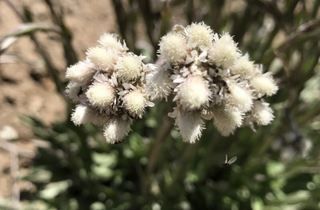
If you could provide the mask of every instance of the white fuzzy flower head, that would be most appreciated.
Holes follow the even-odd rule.
[[[139,88],[136,89],[124,96],[123,100],[124,102],[125,107],[129,112],[131,115],[136,116],[134,115],[142,116],[142,115],[147,104],[147,101],[146,96]]]
[[[82,89],[81,84],[74,82],[69,82],[67,86],[66,92],[68,96],[73,102],[77,102],[80,101],[79,93],[81,93]]]
[[[172,83],[170,77],[169,72],[167,71],[163,68],[159,68],[157,69],[149,72],[146,76],[146,92],[148,96],[151,100],[165,98],[166,100],[167,96],[171,93],[171,89]]]
[[[245,78],[250,77],[253,71],[254,67],[254,66],[253,62],[250,61],[247,55],[245,55],[236,60],[234,64],[231,68],[231,73],[235,75],[239,75]]]
[[[92,109],[84,105],[80,104],[78,105],[77,105],[73,113],[72,114],[71,119],[73,123],[77,126],[84,124],[91,123],[92,121],[95,117],[95,111]]]
[[[138,56],[129,54],[119,58],[115,67],[116,69],[116,73],[118,78],[124,81],[130,81],[136,79],[140,76],[140,74],[142,67],[142,62],[140,58]]]
[[[98,83],[91,86],[86,93],[86,95],[90,103],[94,106],[101,108],[105,108],[111,105],[112,102],[114,102],[116,96],[115,89],[107,82],[103,83]]]
[[[262,75],[261,75],[254,77],[250,80],[250,84],[256,91],[259,95],[265,95],[269,96],[273,95],[277,92],[278,88],[273,79],[270,75],[266,74]]]
[[[92,77],[94,73],[93,68],[90,67],[90,66],[80,62],[68,68],[67,69],[66,74],[66,78],[74,82],[81,83],[87,83]]]
[[[209,61],[213,63],[219,67],[225,68],[229,68],[234,64],[235,60],[239,58],[240,54],[236,43],[235,43],[230,35],[226,33],[227,34],[223,34],[219,39],[218,35],[215,35],[215,43],[214,41],[213,46],[210,50],[208,55]]]
[[[104,136],[106,140],[107,143],[112,144],[122,142],[122,139],[126,136],[127,136],[130,131],[130,127],[131,121],[129,120],[124,120],[121,118],[116,118],[114,119],[110,119],[106,125],[105,123],[104,130]]]
[[[106,33],[102,35],[98,41],[101,45],[102,46],[106,48],[110,48],[114,50],[119,50],[119,52],[122,48],[122,46],[121,44],[118,40],[117,37],[119,37],[115,34]]]
[[[200,112],[196,111],[192,112],[186,112],[181,109],[176,107],[172,113],[169,113],[169,116],[175,118],[175,124],[180,132],[184,142],[193,143],[194,143],[201,137],[202,131],[204,127],[203,124],[204,124],[200,116]]]
[[[270,124],[273,119],[274,119],[273,110],[269,107],[267,103],[263,103],[258,101],[255,101],[253,105],[252,112],[251,114],[254,121],[259,125],[266,125]]]
[[[246,112],[250,110],[253,104],[252,97],[249,91],[244,88],[243,88],[236,84],[232,83],[230,83],[229,85],[228,83],[229,91],[231,93],[227,94],[226,101],[226,102],[232,106],[236,107],[242,112]]]
[[[241,126],[243,117],[243,113],[236,109],[225,105],[221,105],[223,106],[213,107],[212,109],[214,121],[214,124],[222,136],[228,136],[231,134],[233,134],[236,128]]]
[[[188,33],[188,36],[195,45],[199,47],[199,46],[203,46],[210,47],[212,43],[213,37],[213,32],[210,27],[205,24],[202,22],[200,23],[193,23],[189,26],[186,28]]]
[[[205,105],[209,100],[210,94],[211,94],[209,89],[204,79],[200,76],[189,76],[181,85],[178,90],[178,94],[181,106],[186,110],[190,110],[199,109],[200,107]]]
[[[112,68],[115,62],[115,57],[114,53],[111,49],[107,49],[100,47],[92,47],[94,48],[89,48],[86,54],[90,61],[99,69],[104,70],[102,71],[107,71],[107,69]]]
[[[183,62],[188,53],[187,44],[185,39],[181,34],[175,33],[170,33],[164,36],[163,36],[160,42],[160,47],[159,51],[162,58],[170,62],[175,64],[176,63]]]

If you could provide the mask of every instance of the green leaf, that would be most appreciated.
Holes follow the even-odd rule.
[[[44,188],[40,193],[40,197],[44,199],[52,199],[56,197],[58,195],[64,192],[72,185],[72,181],[70,180],[63,180],[65,181],[54,182],[47,184]]]
[[[264,206],[262,199],[258,197],[253,197],[251,200],[251,208],[254,210],[263,210]]]
[[[105,167],[113,167],[116,163],[117,159],[116,155],[112,153],[110,154],[99,153],[93,152],[92,154],[93,162],[98,165],[103,165]]]
[[[267,174],[272,177],[276,177],[277,176],[283,172],[284,172],[285,168],[284,164],[280,162],[269,161],[271,162],[267,163],[266,170],[267,170]]]
[[[61,31],[59,27],[51,24],[45,23],[26,23],[18,26],[16,30],[10,33],[5,35],[5,37],[18,37],[20,36],[29,35],[36,32],[41,31],[45,32],[52,31],[57,33],[61,33]]]

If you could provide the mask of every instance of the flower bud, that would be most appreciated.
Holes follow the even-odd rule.
[[[142,115],[147,104],[147,101],[146,96],[140,89],[136,89],[134,90],[126,95],[125,95],[123,99],[125,107],[129,112],[130,114],[134,116],[136,115],[140,116]]]
[[[244,114],[237,109],[226,105],[222,105],[217,107],[213,107],[212,110],[214,117],[214,124],[222,136],[228,136],[231,134],[233,134],[236,128],[241,126],[243,117],[241,116]]]
[[[98,41],[101,45],[102,46],[105,48],[110,48],[114,50],[121,50],[122,46],[120,42],[118,41],[117,36],[116,34],[104,33],[100,38]]]
[[[86,93],[86,97],[87,96],[90,103],[94,106],[101,108],[105,108],[109,106],[110,106],[111,103],[114,102],[116,96],[115,89],[107,82],[103,83],[98,83],[91,86]]]
[[[171,80],[169,76],[169,72],[167,71],[163,68],[159,68],[157,69],[149,72],[146,76],[146,91],[147,95],[151,100],[165,98],[171,93],[171,88],[172,84]]]
[[[162,58],[172,63],[176,63],[183,62],[188,53],[187,44],[185,38],[181,35],[177,33],[170,33],[164,36],[163,36],[160,42],[160,47],[159,51]]]
[[[124,55],[124,56],[119,58],[115,67],[117,76],[120,79],[124,81],[128,81],[136,79],[140,76],[140,74],[142,67],[142,63],[141,59],[137,56],[133,55],[128,54],[130,55]]]
[[[114,67],[113,66],[115,62],[115,57],[114,53],[111,49],[107,49],[100,47],[92,47],[94,48],[89,48],[86,54],[87,54],[88,58],[94,63],[97,68],[102,70],[105,71],[110,68],[110,69]]]
[[[210,28],[210,27],[201,22],[202,23],[192,23],[192,25],[187,27],[188,36],[191,40],[197,47],[202,46],[210,47],[212,43],[213,37],[213,32]]]
[[[201,137],[203,128],[204,128],[204,124],[200,116],[200,112],[197,111],[193,112],[186,112],[181,109],[182,108],[175,107],[173,113],[169,113],[169,116],[175,118],[175,124],[180,132],[184,142],[193,143]]]
[[[274,119],[273,110],[269,107],[268,103],[263,103],[259,101],[255,101],[253,104],[252,113],[252,117],[255,122],[259,125],[266,125],[270,124],[273,119]]]
[[[250,80],[250,84],[256,91],[259,95],[265,95],[269,96],[273,95],[277,92],[278,88],[275,83],[275,82],[271,76],[265,74],[253,78]]]
[[[240,76],[245,78],[251,76],[251,75],[253,71],[254,65],[253,67],[253,62],[249,61],[249,60],[248,56],[243,56],[241,57],[235,61],[234,65],[231,68],[231,73],[235,75],[240,75]]]
[[[130,131],[130,124],[131,124],[130,120],[124,120],[121,118],[117,118],[113,119],[110,119],[106,125],[104,127],[104,136],[106,140],[106,142],[110,144],[114,144],[120,142],[122,142],[122,139],[126,136],[127,136]]]
[[[81,83],[86,83],[91,80],[94,73],[93,68],[88,65],[84,65],[86,64],[80,62],[75,65],[71,66],[72,67],[67,68],[66,74],[66,78],[74,82]]]
[[[200,107],[205,105],[209,100],[210,94],[211,94],[209,89],[204,79],[200,76],[189,76],[181,85],[178,90],[178,94],[180,101],[181,106],[186,110],[190,110],[199,109]]]
[[[80,101],[80,97],[79,96],[81,93],[82,92],[82,88],[80,84],[75,82],[69,82],[67,86],[66,92],[68,96],[72,101],[76,102]]]
[[[92,121],[95,117],[95,111],[92,109],[84,105],[80,104],[78,105],[77,105],[73,113],[72,114],[71,119],[73,123],[77,126],[84,124],[91,123]]]
[[[226,101],[226,102],[232,106],[236,107],[242,112],[246,112],[250,110],[252,106],[253,103],[251,94],[250,94],[249,90],[245,90],[245,89],[240,87],[236,84],[230,83],[229,85],[228,83],[229,92],[231,93],[227,94]]]
[[[216,66],[224,68],[229,68],[232,66],[236,59],[240,57],[239,49],[238,51],[237,45],[229,34],[224,34],[219,39],[218,35],[215,35],[215,43],[214,41],[213,46],[210,50],[208,55],[209,61],[215,64]]]

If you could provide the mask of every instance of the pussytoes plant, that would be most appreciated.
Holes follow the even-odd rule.
[[[161,38],[159,45],[159,57],[161,65],[145,64],[142,61],[144,57],[129,53],[124,41],[122,45],[115,34],[103,34],[99,40],[99,45],[88,50],[86,59],[68,68],[65,77],[70,80],[67,89],[68,95],[74,102],[78,103],[72,115],[72,120],[75,125],[90,123],[104,126],[104,135],[108,143],[119,143],[129,133],[131,124],[134,118],[141,118],[146,108],[154,104],[150,100],[159,99],[168,99],[169,94],[173,94],[173,100],[176,104],[169,116],[175,119],[175,124],[185,142],[193,143],[200,138],[204,127],[203,119],[212,121],[222,136],[227,136],[234,133],[236,128],[247,125],[254,129],[254,125],[268,125],[274,118],[272,110],[264,100],[266,96],[271,96],[277,92],[278,88],[269,72],[264,73],[262,65],[250,61],[248,54],[243,54],[238,48],[232,37],[227,33],[220,34],[214,33],[205,23],[194,23],[186,27],[176,25],[171,32]]]
[[[159,56],[164,64],[147,74],[147,93],[152,99],[159,98],[167,98],[168,94],[173,94],[176,105],[173,112],[168,115],[175,119],[175,124],[182,136],[184,141],[193,143],[200,138],[204,125],[203,119],[209,120],[213,119],[214,125],[223,136],[227,136],[234,133],[237,128],[246,125],[250,125],[254,130],[254,124],[261,125],[267,125],[274,119],[273,112],[268,103],[264,102],[264,97],[273,95],[277,92],[278,88],[270,73],[263,73],[262,65],[256,64],[250,60],[248,54],[243,54],[238,48],[232,37],[228,33],[218,34],[213,32],[208,26],[203,23],[193,23],[192,25],[185,27],[178,25],[174,27],[173,31],[162,37],[159,46]]]

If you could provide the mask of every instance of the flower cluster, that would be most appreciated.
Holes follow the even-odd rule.
[[[130,126],[134,118],[139,117],[141,118],[146,107],[154,105],[149,100],[146,94],[146,83],[145,78],[146,74],[152,66],[143,64],[143,56],[138,56],[133,53],[129,52],[125,44],[120,42],[115,34],[103,34],[98,41],[99,45],[88,49],[86,60],[78,63],[68,68],[66,72],[66,78],[70,80],[67,89],[68,96],[75,102],[79,103],[76,107],[71,118],[75,125],[90,123],[104,126],[104,135],[108,143],[119,143],[130,131]]]
[[[234,133],[235,129],[244,125],[248,125],[253,128],[254,124],[261,125],[267,125],[274,119],[273,112],[268,103],[264,102],[263,97],[275,94],[278,89],[270,73],[263,73],[262,69],[262,65],[257,65],[250,61],[248,54],[242,54],[231,36],[227,33],[220,35],[213,32],[208,26],[203,23],[193,23],[192,25],[185,27],[178,25],[175,26],[172,32],[162,37],[160,44],[159,55],[164,63],[156,69],[149,72],[146,77],[147,81],[147,93],[151,99],[165,98],[173,92],[176,105],[173,112],[168,115],[175,119],[175,124],[186,142],[193,143],[200,137],[204,127],[202,119],[208,120],[213,119],[214,124],[218,130],[224,137]]]
[[[311,140],[301,135],[294,132],[287,132],[289,133],[285,133],[282,137],[275,140],[272,145],[272,149],[275,150],[279,150],[280,152],[281,158],[285,161],[289,161],[293,159],[295,155],[300,155],[304,158],[306,158],[313,144]]]
[[[263,98],[275,94],[278,89],[270,73],[263,73],[262,66],[253,63],[247,54],[242,54],[231,36],[227,33],[220,35],[216,34],[207,26],[203,23],[195,23],[186,27],[178,25],[174,27],[173,31],[162,37],[160,44],[159,54],[162,64],[158,66],[142,63],[144,56],[138,56],[128,51],[124,41],[123,45],[114,34],[103,34],[98,41],[99,45],[88,50],[86,59],[68,68],[65,77],[71,81],[67,87],[67,94],[74,101],[78,103],[72,115],[72,120],[75,125],[90,123],[104,126],[104,135],[108,143],[119,143],[129,133],[132,120],[137,117],[141,118],[146,107],[154,105],[150,100],[166,98],[173,93],[176,104],[174,111],[168,115],[175,119],[175,124],[186,142],[193,143],[200,138],[204,125],[203,119],[209,120],[213,119],[213,123],[223,136],[233,134],[236,128],[247,125],[254,129],[254,124],[261,125],[268,125],[274,118],[272,110]]]

